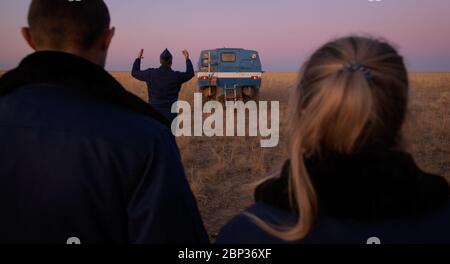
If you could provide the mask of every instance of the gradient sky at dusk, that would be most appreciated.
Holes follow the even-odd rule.
[[[258,50],[261,54],[265,71],[296,71],[312,51],[320,45],[332,38],[352,33],[361,33],[384,37],[397,45],[404,56],[411,71],[450,71],[450,0],[382,0],[382,2],[370,2],[366,0],[200,0],[177,1],[173,0],[106,0],[112,16],[112,23],[116,28],[116,35],[110,50],[107,68],[111,70],[128,70],[139,49],[145,48],[145,66],[156,66],[160,52],[167,47],[175,54],[175,68],[182,69],[181,49],[188,48],[195,63],[202,49],[225,47],[239,47]],[[30,0],[0,0],[0,36],[0,69],[9,69],[17,65],[22,57],[31,52],[20,36],[20,27],[26,25],[26,14]]]

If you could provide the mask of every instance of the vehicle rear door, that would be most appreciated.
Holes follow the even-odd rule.
[[[225,50],[221,50],[218,52],[219,58],[219,64],[218,71],[221,72],[238,72],[239,70],[239,50],[231,49],[227,49]]]
[[[240,71],[243,72],[257,72],[261,71],[261,66],[259,62],[259,57],[257,52],[248,50],[241,50],[240,55]]]

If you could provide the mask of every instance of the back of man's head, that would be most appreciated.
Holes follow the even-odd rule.
[[[172,64],[173,57],[169,50],[166,48],[162,53],[160,56],[160,61],[161,65],[170,67]]]
[[[32,0],[29,11],[28,20],[31,35],[37,47],[44,45],[53,49],[62,49],[68,47],[77,48],[83,50],[90,49],[102,35],[109,30],[110,22],[110,15],[107,7],[103,0],[83,0],[79,1],[59,0]]]

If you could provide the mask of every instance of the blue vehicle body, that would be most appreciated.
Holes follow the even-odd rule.
[[[224,49],[205,50],[201,52],[198,67],[198,74],[197,72],[199,90],[202,92],[205,100],[257,100],[259,95],[259,91],[261,87],[262,67],[260,58],[258,52],[253,50],[249,50],[232,48],[222,48]]]

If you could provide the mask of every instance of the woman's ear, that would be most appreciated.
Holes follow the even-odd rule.
[[[26,41],[29,46],[34,50],[36,50],[36,45],[32,37],[32,35],[30,31],[30,28],[26,27],[23,27],[21,30],[22,35]]]

